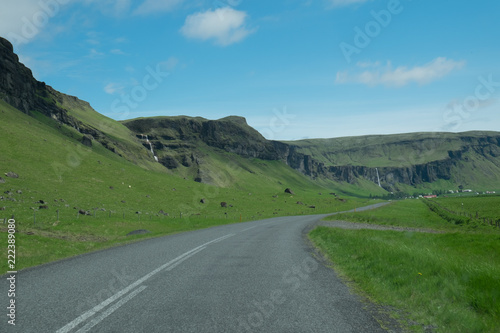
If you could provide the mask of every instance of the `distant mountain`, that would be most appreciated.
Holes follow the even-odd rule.
[[[280,162],[314,181],[330,188],[360,188],[356,193],[385,193],[389,191],[401,191],[410,192],[414,189],[455,189],[460,186],[478,189],[500,189],[500,132],[436,133],[421,133],[308,140],[285,142],[267,140],[259,133],[248,125],[243,117],[232,116],[217,120],[186,116],[142,118],[118,122],[102,115],[93,109],[90,104],[75,97],[62,94],[44,83],[34,79],[30,70],[21,64],[11,45],[7,40],[0,38],[0,99],[22,112],[43,121],[48,125],[61,131],[67,126],[73,130],[66,133],[87,145],[99,145],[144,169],[176,174],[195,181],[220,186],[227,186],[238,182],[238,176],[221,179],[220,170],[225,169],[227,175],[232,174],[227,165],[236,159],[238,170],[251,173],[259,169],[259,160]]]

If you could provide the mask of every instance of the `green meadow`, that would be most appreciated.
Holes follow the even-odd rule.
[[[498,332],[500,328],[500,246],[500,229],[488,224],[478,224],[472,221],[470,225],[451,223],[432,210],[421,200],[407,200],[396,202],[372,211],[331,216],[329,220],[342,220],[374,224],[433,229],[436,233],[387,231],[383,230],[345,230],[336,228],[318,227],[310,233],[310,237],[331,261],[333,266],[340,275],[353,283],[355,289],[377,303],[391,310],[392,316],[399,320],[405,330],[419,332]],[[449,207],[465,207],[473,209],[469,214],[475,216],[476,211],[500,219],[500,197],[473,198],[449,198],[437,199],[436,203]]]

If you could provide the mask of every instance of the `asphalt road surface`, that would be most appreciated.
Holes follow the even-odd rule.
[[[303,216],[299,217],[284,217],[217,227],[167,236],[97,252],[18,272],[16,279],[16,326],[8,325],[8,276],[3,276],[0,286],[2,310],[0,332],[55,332],[59,333],[76,332],[228,332],[232,333],[245,332],[385,332],[357,296],[351,294],[346,286],[338,279],[333,270],[317,259],[305,238],[305,231],[323,216]]]

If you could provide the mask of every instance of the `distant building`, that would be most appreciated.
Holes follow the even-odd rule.
[[[470,189],[464,189],[466,190],[462,190],[462,192],[466,193],[470,193],[473,191]]]
[[[424,196],[424,198],[430,199],[431,198],[437,198],[437,195],[426,195],[428,196]]]

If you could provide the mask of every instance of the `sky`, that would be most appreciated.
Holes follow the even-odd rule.
[[[51,0],[1,0],[0,36],[10,40],[21,61],[32,70],[35,77],[62,92],[88,101],[95,110],[113,119],[120,120],[142,117],[183,115],[217,119],[232,115],[244,116],[248,123],[268,139],[287,140],[414,132],[461,132],[473,130],[500,130],[500,2],[495,0],[474,1],[388,0]]]

